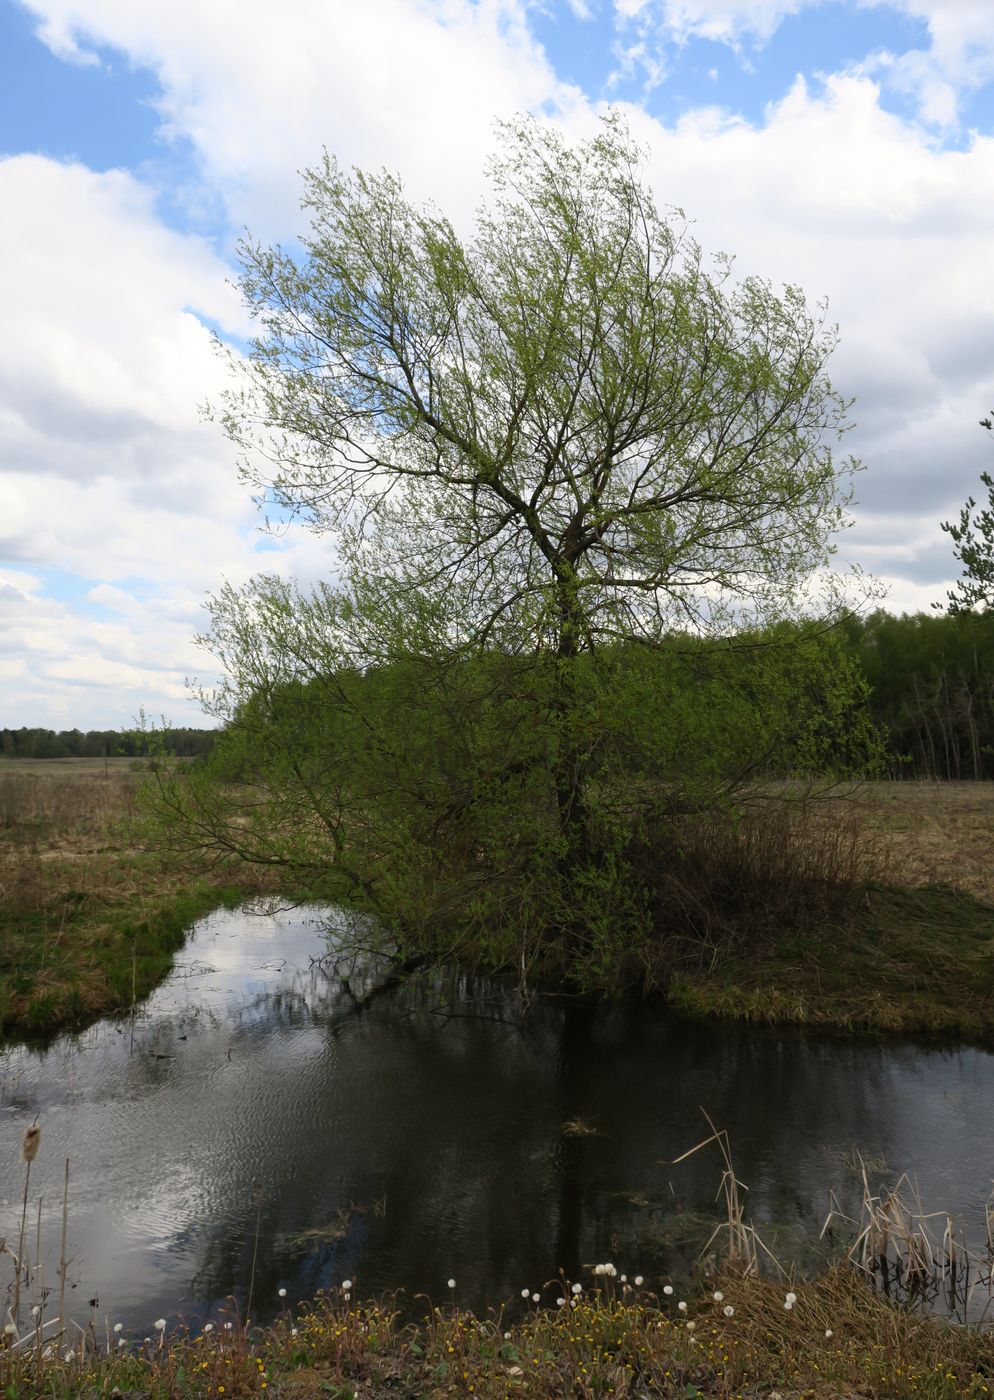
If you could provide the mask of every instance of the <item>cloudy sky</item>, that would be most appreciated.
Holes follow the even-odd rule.
[[[994,403],[994,33],[989,0],[281,0],[0,0],[0,725],[128,727],[140,706],[175,723],[199,722],[183,681],[210,673],[194,642],[207,592],[265,569],[314,579],[328,567],[328,544],[303,532],[269,539],[235,470],[232,449],[197,411],[222,382],[209,332],[240,341],[248,326],[231,278],[233,245],[242,230],[284,242],[302,229],[299,172],[327,148],[347,163],[400,171],[413,197],[432,197],[464,228],[479,195],[495,117],[529,110],[582,138],[609,104],[619,104],[649,155],[648,179],[660,201],[684,207],[705,250],[733,252],[738,271],[802,285],[812,301],[826,297],[842,334],[832,379],[856,401],[850,447],[863,461],[856,526],[840,541],[843,561],[858,562],[887,584],[891,611],[924,609],[943,596],[957,569],[939,521],[954,515],[992,462],[993,443],[976,422]]]

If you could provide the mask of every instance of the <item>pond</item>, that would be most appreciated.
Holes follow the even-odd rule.
[[[369,995],[372,982],[326,957],[338,938],[333,912],[218,912],[195,927],[170,976],[130,1020],[105,1021],[42,1050],[13,1046],[0,1055],[0,1237],[17,1242],[23,1184],[19,1141],[36,1114],[44,1135],[30,1181],[30,1255],[40,1237],[43,1285],[56,1286],[65,1161],[70,1160],[68,1273],[73,1315],[118,1321],[144,1332],[159,1315],[199,1322],[245,1292],[257,1252],[254,1316],[261,1321],[285,1305],[350,1277],[363,1297],[398,1288],[447,1303],[452,1275],[458,1303],[483,1310],[555,1278],[607,1259],[653,1286],[687,1272],[715,1217],[722,1162],[714,1146],[675,1166],[672,1162],[708,1134],[702,1108],[727,1131],[752,1218],[778,1254],[805,1259],[835,1196],[850,1209],[861,1193],[855,1152],[879,1175],[911,1173],[927,1207],[951,1211],[978,1242],[994,1166],[994,1057],[986,1051],[690,1023],[643,1002],[591,1007],[538,998],[524,1012],[512,985],[439,974]]]

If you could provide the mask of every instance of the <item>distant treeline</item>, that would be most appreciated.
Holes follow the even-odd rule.
[[[879,610],[865,618],[851,618],[841,626],[845,649],[858,664],[868,684],[871,716],[884,738],[888,774],[894,778],[994,779],[994,611],[982,613],[891,615]],[[40,728],[0,729],[0,754],[7,757],[43,758],[141,756],[148,752],[148,737],[132,732],[70,730],[57,732]],[[219,731],[174,728],[156,732],[156,746],[175,757],[195,757],[210,752]]]
[[[9,758],[51,759],[75,757],[141,757],[149,752],[148,737],[136,732],[66,730],[57,732],[48,729],[23,727],[18,729],[0,729],[0,755]],[[195,757],[209,752],[216,738],[216,731],[186,728],[168,728],[155,733],[156,748],[176,757]]]
[[[880,610],[864,619],[853,619],[843,625],[847,644],[868,682],[873,720],[884,734],[891,777],[954,779],[994,779],[994,611],[892,616]]]

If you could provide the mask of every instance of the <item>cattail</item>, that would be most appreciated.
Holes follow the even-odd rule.
[[[26,1129],[22,1142],[22,1159],[29,1164],[35,1160],[39,1150],[41,1138],[41,1128],[36,1122]]]

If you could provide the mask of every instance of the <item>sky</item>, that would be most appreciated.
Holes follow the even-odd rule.
[[[734,254],[736,272],[801,286],[812,304],[826,298],[841,341],[829,367],[834,385],[855,401],[845,449],[861,459],[853,526],[839,539],[839,564],[857,564],[880,580],[891,612],[929,610],[959,573],[942,521],[954,517],[994,461],[994,443],[977,423],[994,405],[994,36],[989,0],[281,0],[0,0],[0,726],[130,728],[139,710],[174,724],[207,724],[186,682],[213,683],[212,659],[195,643],[209,593],[265,570],[313,582],[334,567],[329,542],[295,527],[272,539],[237,473],[234,449],[200,411],[225,383],[212,332],[241,348],[251,328],[232,279],[240,234],[288,243],[305,230],[299,173],[328,149],[347,165],[398,171],[414,200],[431,199],[469,232],[498,118],[528,111],[578,140],[592,135],[600,115],[617,106],[647,153],[646,178],[660,203],[683,207],[704,250]]]

